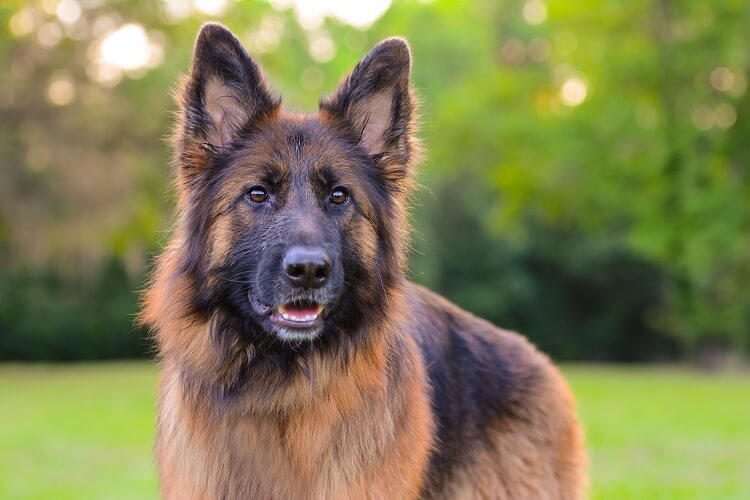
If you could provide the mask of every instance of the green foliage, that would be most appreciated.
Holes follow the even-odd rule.
[[[747,90],[750,5],[745,1],[639,0],[629,2],[485,0],[396,1],[370,28],[361,30],[332,17],[319,24],[259,0],[239,0],[220,17],[247,45],[292,110],[309,110],[369,47],[385,36],[402,35],[409,38],[415,57],[414,80],[422,101],[422,134],[428,155],[418,177],[425,188],[416,195],[413,276],[470,309],[502,325],[522,330],[552,355],[565,358],[635,360],[695,355],[707,341],[740,349],[750,348],[750,296],[743,291],[750,277],[750,182],[746,173],[750,156],[750,94]],[[44,9],[57,2],[10,2],[0,7],[0,61],[7,77],[0,81],[0,258],[0,358],[124,356],[144,352],[131,325],[150,250],[159,246],[169,228],[173,193],[167,188],[169,153],[166,142],[174,107],[169,93],[188,66],[196,30],[210,16],[194,11],[177,18],[156,0],[75,2],[83,6],[80,19],[69,25]],[[139,23],[164,56],[149,67],[126,70],[119,81],[102,78],[100,43],[111,31],[127,23]],[[111,263],[126,269],[118,279]]]
[[[144,329],[134,328],[137,297],[135,290],[141,280],[129,277],[120,261],[112,260],[104,263],[102,267],[84,280],[65,277],[50,271],[43,274],[25,271],[0,276],[0,328],[0,360],[79,360],[105,358],[129,358],[145,356],[151,349]]]
[[[610,242],[593,239],[578,232],[527,224],[528,237],[516,244],[486,233],[474,214],[480,212],[471,205],[483,203],[475,196],[477,187],[464,196],[448,187],[435,195],[437,202],[427,210],[441,222],[431,230],[430,237],[419,246],[426,249],[421,253],[414,252],[415,267],[424,269],[424,274],[415,277],[434,288],[444,291],[461,306],[493,322],[529,335],[543,351],[554,354],[556,359],[569,359],[638,361],[674,359],[682,354],[676,341],[651,325],[648,319],[656,313],[663,300],[664,277],[658,267]]]

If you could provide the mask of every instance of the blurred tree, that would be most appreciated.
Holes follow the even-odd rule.
[[[470,185],[452,176],[451,192],[465,188],[489,191],[483,207],[473,207],[471,214],[485,214],[483,231],[512,240],[539,239],[538,227],[547,227],[544,235],[573,234],[591,246],[576,248],[576,259],[597,259],[596,247],[618,247],[617,252],[650,263],[654,273],[640,273],[644,281],[630,283],[653,301],[638,314],[651,330],[671,333],[688,352],[705,343],[747,348],[750,305],[741,290],[748,273],[748,184],[744,171],[749,157],[729,150],[747,142],[733,137],[747,137],[747,55],[747,24],[750,8],[746,2],[672,2],[660,0],[622,3],[587,2],[502,4],[480,17],[491,20],[488,26],[474,18],[474,32],[485,26],[496,33],[495,52],[478,54],[485,59],[456,91],[438,97],[432,131],[458,130],[456,140],[431,138],[434,163],[484,181]],[[583,329],[607,316],[607,309],[627,305],[626,290],[619,288],[614,267],[606,303],[571,323]],[[558,286],[563,257],[544,279],[546,286]],[[483,278],[503,288],[503,273],[482,272]],[[449,180],[441,170],[426,182],[430,187]],[[566,253],[565,241],[548,240],[555,252]],[[477,256],[452,256],[476,269]],[[621,321],[609,334],[614,339],[627,323]],[[530,326],[534,338],[541,338],[542,331]],[[463,305],[470,308],[481,303],[474,298]],[[564,305],[569,312],[575,312],[575,303]],[[562,316],[560,325],[572,324]],[[441,218],[426,222],[441,225]]]
[[[259,60],[291,109],[307,110],[382,36],[408,36],[415,55],[414,80],[423,101],[422,126],[428,157],[419,174],[425,188],[416,195],[413,276],[481,315],[524,332],[552,355],[569,359],[645,360],[695,354],[708,346],[747,348],[750,343],[750,301],[743,287],[750,277],[750,212],[746,169],[750,155],[750,98],[747,87],[750,4],[742,0],[637,0],[630,2],[512,0],[313,2],[290,0],[31,0],[0,5],[0,59],[5,77],[0,80],[0,280],[0,359],[63,359],[130,356],[145,353],[142,331],[130,332],[149,258],[169,228],[172,199],[168,187],[170,90],[188,66],[195,34],[201,22],[217,18],[234,30]]]

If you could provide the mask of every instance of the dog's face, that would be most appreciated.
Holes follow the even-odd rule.
[[[214,238],[227,238],[226,245],[217,257],[219,264],[219,287],[234,312],[251,318],[267,332],[271,332],[282,340],[302,340],[317,337],[327,321],[342,321],[335,313],[347,305],[345,283],[371,289],[377,274],[377,227],[369,221],[378,220],[373,203],[382,203],[383,187],[374,176],[367,175],[371,166],[367,158],[337,138],[335,133],[315,118],[298,119],[278,117],[261,126],[228,157],[224,158],[226,173],[216,191],[220,205],[227,208],[216,219],[217,226],[225,225],[225,230],[215,232]]]
[[[341,338],[386,307],[388,289],[400,279],[403,257],[404,199],[415,149],[412,137],[413,103],[409,82],[410,56],[407,44],[398,38],[384,41],[364,58],[331,96],[322,100],[318,114],[304,116],[285,113],[265,84],[260,70],[229,31],[216,24],[205,25],[198,37],[192,69],[182,91],[182,115],[177,137],[177,156],[181,194],[182,272],[192,279],[194,312],[230,324],[254,343],[271,342],[282,346],[323,337]]]

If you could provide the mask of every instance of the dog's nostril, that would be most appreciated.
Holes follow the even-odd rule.
[[[321,249],[301,247],[294,247],[288,251],[283,260],[282,265],[288,280],[295,286],[309,288],[314,288],[321,287],[329,278],[331,271],[331,266],[329,258]]]
[[[326,279],[329,277],[330,273],[330,266],[326,265],[323,265],[318,267],[315,272],[315,278],[319,280],[322,279]]]
[[[303,265],[297,264],[292,264],[287,266],[286,273],[292,278],[303,278],[305,270]]]

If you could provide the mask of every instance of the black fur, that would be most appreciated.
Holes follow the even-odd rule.
[[[412,287],[410,295],[412,311],[422,320],[417,323],[417,338],[427,366],[431,389],[433,412],[437,419],[436,453],[432,455],[429,468],[430,488],[425,494],[428,498],[431,493],[438,492],[458,466],[467,464],[467,454],[491,441],[490,431],[495,431],[503,424],[526,420],[525,401],[543,377],[541,366],[528,366],[525,344],[509,342],[506,346],[498,346],[495,327],[485,321],[467,314],[435,294],[420,287]]]

